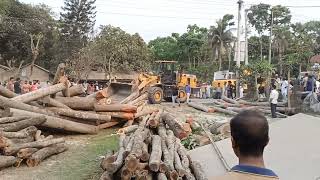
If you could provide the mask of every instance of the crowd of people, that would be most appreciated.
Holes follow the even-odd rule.
[[[13,79],[15,78],[11,77],[8,82],[0,83],[0,85],[4,86],[5,87],[9,90],[15,93],[16,94],[24,94],[29,92],[34,91],[38,89],[43,87],[48,86],[50,85],[49,81],[42,85],[40,85],[40,83],[38,80],[28,81],[27,80],[23,81],[19,78]]]

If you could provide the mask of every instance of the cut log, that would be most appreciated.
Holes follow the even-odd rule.
[[[118,112],[98,112],[98,114],[108,115],[114,118],[118,118],[126,120],[133,120],[134,118],[134,113]]]
[[[167,164],[161,161],[159,167],[159,172],[164,173],[168,172],[169,170],[168,166],[166,165]]]
[[[113,162],[109,164],[108,163],[105,167],[105,170],[112,174],[119,170],[123,164],[124,159],[123,152],[124,154],[124,149],[123,142],[125,138],[125,135],[123,134],[121,134],[119,138],[119,149],[117,159]]]
[[[238,102],[245,105],[254,106],[270,106],[270,102],[250,102],[242,100],[239,100]],[[288,103],[285,102],[278,102],[277,106],[284,106]]]
[[[239,114],[236,112],[228,110],[218,107],[210,107],[215,110],[214,111],[214,112],[218,112],[226,114],[233,116]]]
[[[75,85],[69,88],[69,93],[70,97],[77,96],[81,95],[85,93],[85,88],[81,85],[83,84],[78,84],[76,85]],[[64,95],[61,93],[57,93],[57,97],[58,96],[62,97]]]
[[[162,151],[161,150],[161,137],[157,135],[153,135],[152,138],[152,148],[149,163],[149,169],[154,172],[158,172],[161,160]]]
[[[195,178],[197,179],[195,180],[208,180],[208,179],[199,162],[192,160],[190,156],[188,156],[190,162],[190,166]]]
[[[94,104],[96,103],[96,99],[92,98],[84,97],[57,97],[56,100],[64,104],[72,109],[77,110],[94,110]]]
[[[12,146],[16,144],[27,143],[32,142],[34,141],[34,137],[30,136],[28,136],[25,138],[13,138],[9,139],[5,137],[1,137],[0,135],[0,147],[5,147]]]
[[[187,128],[180,122],[175,117],[168,113],[162,113],[162,115],[161,117],[164,121],[174,133],[176,137],[180,138],[181,139],[188,137],[188,136],[190,133],[190,128],[191,127]]]
[[[109,122],[102,124],[98,125],[98,129],[104,129],[112,127],[119,124],[119,122],[117,121],[112,121],[114,122]]]
[[[186,173],[186,172],[183,167],[181,163],[181,161],[178,153],[175,151],[174,154],[175,152],[174,159],[174,164],[175,168],[178,173],[179,176],[183,177]]]
[[[133,118],[132,120],[128,120],[124,125],[123,127],[127,127],[133,125],[134,121]]]
[[[28,135],[26,133],[18,132],[8,132],[0,131],[0,136],[2,136],[8,138],[26,138]]]
[[[137,131],[138,125],[130,125],[132,126],[125,127],[118,130],[117,133],[120,134],[124,133],[125,134],[134,132],[136,129]]]
[[[26,103],[45,97],[49,95],[54,94],[65,89],[66,88],[66,84],[64,83],[60,83],[58,84],[54,84],[56,85],[49,86],[45,88],[41,88],[35,91],[32,91],[28,93],[17,96],[11,99],[13,100],[21,102]]]
[[[41,161],[53,155],[61,153],[67,150],[67,147],[63,144],[57,144],[47,147],[45,147],[39,150],[33,154],[32,154],[30,158],[28,158],[26,162],[28,167],[33,167],[39,165]]]
[[[158,119],[156,119],[156,116],[160,113],[158,112],[153,112],[150,117],[148,121],[148,124],[150,128],[157,128],[159,124],[160,116],[160,114]]]
[[[10,108],[8,107],[2,107],[2,109],[0,104],[0,117],[10,117],[14,115],[12,114],[14,113],[10,112]]]
[[[195,108],[195,109],[203,111],[209,113],[213,113],[214,111],[214,109],[203,105],[201,104],[196,103],[192,102],[190,102],[187,104],[191,107]]]
[[[137,172],[136,175],[136,180],[152,180],[152,176],[151,172],[150,172],[147,170],[141,170]]]
[[[144,110],[135,114],[134,117],[135,119],[140,117],[152,114],[154,112],[160,111],[156,109],[144,109]]]
[[[12,123],[4,124],[0,124],[0,129],[3,131],[18,131],[27,127],[31,126],[35,126],[43,124],[46,120],[45,116],[37,116],[39,117],[35,117],[27,119]]]
[[[46,116],[45,114],[46,121],[41,125],[43,126],[51,128],[59,129],[67,131],[80,133],[89,134],[96,134],[98,129],[96,126],[89,125],[75,122],[59,118],[51,116]],[[20,116],[25,115],[32,117],[37,117],[42,115],[37,113],[32,112],[15,109],[11,108],[10,110],[14,113],[14,115]]]
[[[16,94],[5,87],[1,86],[0,87],[0,95],[8,98],[12,98],[16,96],[18,95]]]
[[[141,158],[140,156],[141,161],[145,162],[149,161],[150,157],[150,155],[148,151],[148,145],[145,143],[143,143],[142,148],[142,153]]]
[[[137,98],[128,103],[128,104],[133,105],[134,105],[139,102],[142,101],[147,100],[148,99],[148,95],[149,94],[145,93],[141,95]]]
[[[126,158],[125,162],[125,166],[127,170],[131,172],[135,172],[138,167],[139,163],[139,159],[134,155],[133,154],[129,154]]]
[[[113,153],[112,151],[108,151],[105,156],[105,158],[103,158],[100,164],[100,167],[104,170],[106,170],[107,166],[112,163],[116,161],[117,160],[118,152],[114,154]]]
[[[101,176],[99,180],[113,180],[113,174],[111,174],[107,171],[105,171]]]
[[[179,155],[181,159],[181,163],[184,170],[185,168],[185,170],[189,168],[190,165],[189,160],[187,155],[187,151],[186,150],[181,143],[180,139],[176,138],[176,145],[175,143],[176,150]]]
[[[3,150],[4,154],[7,155],[11,155],[17,153],[20,149],[27,148],[43,148],[54,144],[63,143],[65,140],[62,138],[56,138],[58,139],[53,139],[45,141],[36,141],[28,143],[18,144],[13,145],[15,146],[5,147]]]
[[[12,108],[14,108],[27,111],[34,112],[46,115],[56,115],[53,112],[33,106],[17,101],[0,96],[0,106],[4,106]],[[25,116],[24,114],[23,116]]]
[[[94,121],[98,120],[103,122],[107,122],[111,121],[111,116],[109,115],[103,115],[94,113],[79,111],[74,110],[70,109],[56,108],[48,108],[52,111],[60,115],[66,116],[69,117],[82,119],[87,120]]]
[[[27,116],[21,116],[17,117],[6,117],[0,118],[0,124],[11,123],[27,119],[29,117]]]
[[[220,107],[225,107],[223,108],[232,107],[243,107],[244,105],[236,103],[238,104],[236,104],[230,103],[225,101],[221,99],[219,100],[214,100],[213,102],[219,106]]]
[[[166,167],[167,168],[171,171],[175,170],[174,169],[174,164],[173,164],[174,162],[168,150],[168,148],[166,144],[165,139],[162,138],[161,143],[161,148],[163,155],[163,161]],[[160,166],[160,170],[161,172],[165,172],[167,171],[163,168],[165,167]]]
[[[120,104],[126,104],[131,101],[137,98],[138,96],[139,98],[139,93],[140,95],[139,91],[136,91],[132,93],[127,97],[120,102]]]
[[[29,158],[32,154],[39,150],[38,148],[23,148],[25,149],[20,149],[17,154],[17,158],[18,157],[22,159],[26,159]]]
[[[19,158],[17,158],[13,156],[4,156],[0,155],[0,169],[7,167],[13,166],[14,164],[18,162]]]
[[[125,149],[124,156],[127,157],[130,153],[132,150],[133,145],[134,141],[134,137],[132,136],[129,141]]]
[[[125,180],[131,180],[132,175],[133,177],[133,172],[128,170],[124,165],[119,172],[120,174],[120,178],[118,179]]]
[[[239,105],[240,104],[239,101],[234,100],[229,98],[225,96],[221,96],[223,97],[221,99],[229,103],[234,104],[238,104]]]
[[[167,178],[165,174],[163,173],[158,173],[157,176],[157,180],[167,180]]]
[[[136,113],[137,111],[137,107],[133,105],[125,104],[117,104],[103,105],[95,104],[94,107],[95,111],[100,112],[123,112]]]
[[[66,105],[60,102],[55,99],[52,98],[48,96],[47,96],[43,98],[42,101],[43,104],[46,104],[53,107],[57,107],[62,108],[69,109],[71,108]]]
[[[172,130],[168,130],[167,133],[166,145],[167,145],[169,156],[170,159],[169,160],[170,164],[172,162],[173,165],[174,163],[174,159],[175,153],[174,155],[175,149],[175,141],[176,137],[175,137],[173,132]]]

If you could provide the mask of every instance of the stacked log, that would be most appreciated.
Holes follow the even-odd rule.
[[[65,140],[62,138],[56,138],[54,139],[52,135],[45,136],[41,135],[41,131],[36,127],[43,125],[47,120],[44,115],[36,116],[29,116],[25,113],[23,116],[5,117],[1,117],[0,120],[0,169],[12,166],[20,166],[22,162],[26,162],[27,166],[31,167],[39,165],[41,161],[55,154],[61,153],[67,150],[67,148],[64,143]]]
[[[179,136],[182,134],[186,134],[188,132],[181,133],[184,131],[182,123],[178,122],[177,118],[171,114],[162,110],[150,112],[142,117],[142,119],[139,123],[139,125],[134,125],[123,128],[118,131],[119,137],[119,150],[114,153],[108,152],[100,164],[100,166],[104,171],[99,180],[120,179],[162,179],[185,179],[192,180],[205,179],[205,174],[201,171],[201,167],[193,162],[187,155],[187,151],[181,143]]]
[[[213,100],[213,105],[209,107],[205,105],[193,102],[192,103],[188,103],[189,106],[201,111],[203,111],[209,113],[217,112],[233,116],[244,110],[255,110],[265,114],[266,115],[271,115],[270,104],[271,103],[265,102],[248,102],[243,100],[239,100],[239,101],[225,97],[221,97],[223,98],[218,100]],[[278,105],[276,114],[278,118],[283,118],[287,117],[287,114],[291,115],[292,114],[296,114],[297,112],[295,108],[291,108],[285,107],[285,103],[280,102]]]

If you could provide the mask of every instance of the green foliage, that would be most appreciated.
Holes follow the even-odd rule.
[[[182,145],[187,149],[190,150],[194,149],[198,146],[200,145],[196,142],[196,141],[194,137],[191,135],[190,134],[187,138],[181,141]]]

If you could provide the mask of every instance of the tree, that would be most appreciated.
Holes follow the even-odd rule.
[[[219,70],[221,70],[222,66],[222,58],[223,54],[228,54],[224,52],[230,51],[231,44],[234,40],[234,36],[233,36],[231,31],[232,31],[231,27],[235,24],[233,21],[234,16],[229,14],[227,14],[223,16],[223,18],[217,21],[216,26],[212,26],[210,27],[208,37],[209,35],[209,43],[213,49],[213,53],[218,52],[219,66]]]
[[[67,51],[64,53],[69,53],[73,50],[79,49],[85,46],[88,41],[89,37],[89,33],[92,32],[95,21],[96,13],[94,4],[96,0],[64,0],[64,7],[62,7],[63,12],[59,14],[61,16],[60,20],[62,31],[61,29],[62,37],[67,42],[64,47]]]
[[[30,41],[31,39],[30,47],[31,45],[32,58],[30,70],[30,77],[33,73],[33,67],[37,58],[39,54],[39,45],[40,41],[43,37],[44,36],[40,33],[37,35],[30,35]],[[34,43],[34,38],[37,38],[35,39],[36,41],[36,46]]]
[[[178,61],[178,59],[179,57],[177,40],[173,37],[171,36],[167,36],[169,37],[157,37],[156,39],[152,40],[148,43],[148,47],[149,47],[153,55],[154,59],[159,60],[171,60]]]
[[[288,48],[289,46],[289,42],[291,38],[290,27],[288,26],[278,26],[274,28],[275,35],[274,38],[273,45],[276,50],[278,54],[278,60],[279,68],[279,72],[283,73],[283,66],[282,59],[283,61],[283,56]]]

